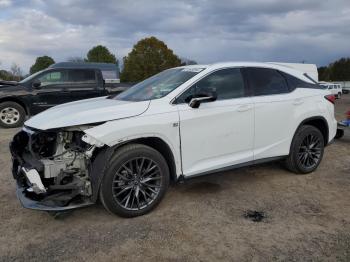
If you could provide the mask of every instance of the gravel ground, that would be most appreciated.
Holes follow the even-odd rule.
[[[0,129],[0,261],[165,261],[213,261],[217,260],[238,261],[350,261],[350,135],[345,137],[326,148],[324,158],[318,170],[310,175],[298,176],[286,171],[280,162],[266,164],[203,177],[171,187],[165,198],[156,210],[145,216],[132,219],[125,219],[108,214],[100,204],[79,210],[59,219],[52,218],[47,213],[23,209],[15,196],[15,183],[10,174],[10,156],[7,145],[16,131]],[[350,108],[350,94],[337,101],[337,119],[342,119],[345,111]],[[263,212],[267,217],[260,222],[254,222],[244,217],[246,210],[254,210]]]

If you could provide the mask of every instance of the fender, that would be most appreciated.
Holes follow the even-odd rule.
[[[116,149],[116,147],[104,147],[100,150],[99,150],[94,160],[90,163],[89,168],[89,175],[91,182],[92,191],[92,195],[91,200],[94,202],[96,202],[98,198],[98,194],[100,186],[109,162],[112,156]]]
[[[26,114],[28,115],[26,116],[30,116],[30,109],[26,102],[21,99],[17,98],[19,97],[7,96],[5,96],[0,98],[0,103],[7,102],[13,102],[18,104],[23,107],[23,110],[24,108]]]
[[[176,172],[176,168],[177,166],[173,151],[170,146],[167,142],[158,137],[138,137],[140,138],[131,139],[120,143],[110,147],[106,146],[100,148],[96,155],[94,159],[89,166],[89,175],[91,183],[92,191],[92,201],[95,202],[97,201],[99,189],[107,168],[108,168],[109,162],[113,155],[115,151],[124,145],[135,142],[148,145],[147,144],[161,153],[166,160],[169,167],[170,172],[172,181],[176,181],[181,175]],[[154,142],[154,139],[160,139],[161,143],[152,143],[151,139]]]
[[[297,127],[294,132],[293,138],[293,140],[296,133],[302,125],[309,124],[319,128],[324,137],[325,146],[328,145],[329,135],[329,126],[327,120],[322,116],[313,116],[315,117],[310,117],[303,120]],[[322,123],[321,125],[319,124]],[[323,122],[320,122],[321,121]]]

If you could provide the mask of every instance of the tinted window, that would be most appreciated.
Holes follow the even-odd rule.
[[[95,72],[94,70],[78,69],[72,69],[74,70],[69,70],[68,78],[68,82],[75,84],[92,84],[96,83],[96,79]]]
[[[186,91],[177,99],[177,103],[188,103],[193,97],[197,95],[206,94],[209,92],[216,92],[217,96],[217,100],[229,99],[243,97],[245,94],[244,83],[242,75],[240,69],[234,68],[236,69],[225,69],[217,71],[205,77],[199,81],[193,86]]]
[[[261,68],[248,68],[247,70],[249,82],[252,91],[255,96],[268,95],[285,93],[289,92],[286,80],[279,71],[273,69]]]
[[[288,83],[288,85],[291,91],[297,88],[312,88],[323,89],[327,89],[328,87],[328,85],[324,84],[322,86],[320,85],[309,83],[302,80],[298,78],[283,72],[282,73],[283,75],[286,79]]]
[[[54,71],[50,71],[45,73],[38,78],[39,79],[41,83],[41,87],[45,87],[46,86],[63,84],[67,82],[67,74],[66,70],[56,70]]]

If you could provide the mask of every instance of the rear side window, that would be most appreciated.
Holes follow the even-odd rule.
[[[103,79],[118,79],[118,76],[116,71],[107,71],[103,70],[102,73]]]
[[[304,88],[323,89],[327,89],[328,87],[327,85],[323,85],[323,86],[316,84],[309,83],[302,80],[289,74],[282,72],[281,73],[286,79],[288,83],[288,85],[291,91],[297,88]]]
[[[263,68],[248,68],[246,69],[250,87],[251,87],[254,96],[261,96],[266,95],[281,94],[289,92],[288,86],[286,80],[279,71],[273,69]]]
[[[94,84],[96,83],[96,79],[95,70],[76,69],[72,69],[74,70],[69,70],[68,79],[68,81],[74,84]]]
[[[245,96],[245,90],[244,81],[240,69],[236,68],[231,68],[227,69],[224,69],[214,72],[200,80],[195,84],[187,90],[177,99],[177,103],[186,103],[190,101],[194,97],[197,95],[204,94],[211,91],[215,91],[217,95],[217,100],[221,100],[237,98]]]

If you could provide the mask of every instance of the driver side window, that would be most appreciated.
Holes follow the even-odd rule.
[[[244,83],[243,78],[240,69],[236,68],[230,68],[228,69],[223,69],[215,72],[205,77],[196,83],[188,89],[177,99],[177,103],[188,103],[193,97],[200,96],[209,92],[216,92],[217,96],[217,100],[221,100],[237,98],[245,96]]]
[[[50,71],[41,75],[38,79],[41,83],[41,87],[45,87],[54,85],[65,84],[63,83],[67,82],[67,75],[66,70],[56,70],[54,71]]]

